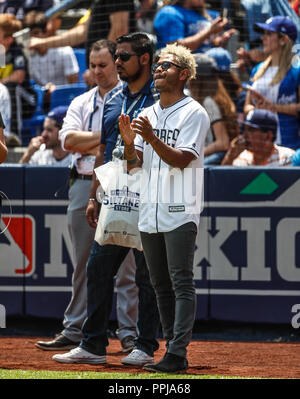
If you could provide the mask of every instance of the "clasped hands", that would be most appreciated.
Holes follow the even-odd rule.
[[[130,124],[130,117],[122,113],[119,118],[119,127],[121,136],[125,144],[128,145],[132,144],[137,134],[141,135],[144,140],[148,143],[151,143],[156,137],[151,124],[147,116],[143,117],[141,116],[132,120]]]

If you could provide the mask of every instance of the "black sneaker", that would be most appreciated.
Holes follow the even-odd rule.
[[[132,336],[128,336],[121,340],[122,350],[123,353],[129,352],[134,349],[134,339],[136,339]]]
[[[79,344],[69,339],[61,334],[59,334],[51,341],[38,341],[35,345],[37,348],[48,351],[65,351],[70,350],[78,346]]]
[[[144,365],[143,369],[153,372],[172,373],[177,373],[184,372],[188,367],[188,363],[187,359],[174,354],[168,353],[166,353],[164,357],[159,362],[146,364]]]

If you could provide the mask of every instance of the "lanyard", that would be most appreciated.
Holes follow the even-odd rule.
[[[128,96],[125,96],[122,104],[122,108],[121,113],[124,114],[128,115],[134,108],[143,95],[141,93],[132,103],[128,109],[127,111],[127,106]],[[133,117],[137,116],[141,111],[147,98],[147,95],[145,95],[141,103],[140,107],[136,110],[135,111]]]
[[[119,133],[116,141],[115,148],[113,151],[112,156],[113,154],[113,159],[116,158],[122,158],[123,154],[123,141],[119,131],[118,124],[118,122],[116,122],[116,128]],[[126,94],[124,97],[124,101],[123,99],[121,114],[123,114],[128,115],[134,108],[142,97],[142,92],[132,103],[128,109],[127,108],[127,103],[128,97]],[[138,116],[138,115],[142,110],[148,95],[146,93],[140,105],[140,107],[135,110],[132,116],[134,118]],[[154,82],[151,83],[151,89],[154,84]]]
[[[92,131],[92,125],[93,117],[95,113],[98,109],[99,108],[96,104],[97,98],[97,90],[96,90],[93,101],[93,111],[91,112],[89,120],[88,131]]]

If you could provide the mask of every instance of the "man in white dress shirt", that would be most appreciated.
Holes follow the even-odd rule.
[[[71,173],[71,186],[69,190],[68,225],[73,246],[75,263],[72,281],[72,297],[64,315],[63,325],[64,329],[56,338],[50,341],[39,341],[36,345],[39,349],[57,351],[65,351],[76,347],[82,338],[81,328],[86,316],[87,294],[86,266],[95,234],[95,229],[90,227],[86,218],[86,208],[89,201],[89,196],[94,166],[95,155],[100,143],[103,109],[106,98],[112,91],[121,86],[114,61],[115,44],[107,40],[99,40],[93,44],[90,55],[90,70],[98,86],[75,98],[70,105],[59,134],[63,149],[73,153],[73,167]],[[119,336],[123,347],[123,351],[131,351],[136,331],[135,332],[137,309],[137,289],[135,283],[135,262],[131,251],[123,262],[116,279],[118,307],[117,305],[117,315],[119,326],[123,326],[123,334]],[[125,338],[131,334],[131,341],[127,342]]]

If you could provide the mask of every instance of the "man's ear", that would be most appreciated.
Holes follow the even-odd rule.
[[[145,53],[143,54],[139,57],[140,63],[141,65],[145,65],[149,64],[150,60],[150,55],[149,53]]]
[[[274,133],[270,130],[269,130],[265,133],[267,136],[267,138],[269,142],[273,142],[274,141],[273,137],[274,139]]]
[[[183,69],[182,71],[181,69],[179,76],[179,80],[184,80],[184,81],[188,80],[189,76],[189,72],[188,69]]]

